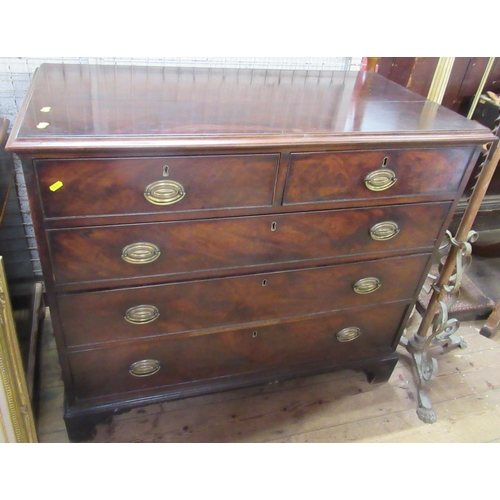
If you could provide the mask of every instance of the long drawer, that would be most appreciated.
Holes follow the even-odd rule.
[[[461,180],[474,150],[470,148],[451,148],[447,149],[363,151],[326,153],[292,153],[283,203],[287,205],[294,204],[370,199],[385,200],[399,196],[440,195],[450,199],[454,198]]]
[[[40,160],[35,162],[36,171],[44,213],[47,218],[61,218],[65,217],[200,211],[221,208],[263,207],[272,205],[279,154],[254,154],[250,155],[229,155],[104,159],[56,160]]]
[[[283,318],[291,318],[347,308],[366,306],[371,304],[412,298],[423,271],[429,259],[428,253],[411,256],[298,270],[266,273],[236,277],[220,278],[96,292],[64,294],[59,295],[59,309],[68,347],[108,341],[131,339],[199,330],[215,330],[236,325],[255,324],[262,322],[276,322]]]
[[[208,270],[218,270],[355,255],[365,255],[376,252],[391,252],[414,248],[429,249],[433,247],[449,208],[449,203],[438,203],[351,210],[325,211],[295,214],[287,214],[208,220],[98,227],[48,231],[56,283],[60,284],[185,273]]]
[[[338,312],[334,314],[291,323],[181,338],[171,337],[129,343],[111,348],[94,349],[70,353],[69,360],[77,397],[81,399],[92,398],[119,393],[145,390],[163,386],[282,367],[290,368],[299,363],[315,363],[318,367],[364,359],[378,355],[381,349],[389,351],[407,306],[408,302],[399,302],[378,306]]]

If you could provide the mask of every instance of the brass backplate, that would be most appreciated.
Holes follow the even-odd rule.
[[[145,198],[151,203],[157,205],[169,205],[174,204],[183,199],[186,193],[183,186],[178,182],[168,179],[163,179],[152,183],[147,186],[144,193]]]
[[[338,341],[343,342],[349,342],[354,340],[358,338],[361,334],[361,330],[357,327],[348,327],[343,329],[336,334]]]
[[[370,235],[373,240],[380,241],[386,241],[391,239],[395,237],[400,231],[397,223],[390,221],[385,221],[375,224],[370,230]]]
[[[154,244],[146,242],[139,242],[128,245],[122,249],[122,258],[127,262],[133,264],[145,264],[150,263],[158,259],[161,253],[159,247]]]
[[[158,360],[150,359],[145,359],[132,363],[129,369],[130,374],[137,377],[145,377],[150,376],[156,373],[160,370],[160,363]]]
[[[390,169],[386,168],[382,168],[374,171],[368,174],[364,179],[365,185],[369,190],[377,192],[386,190],[393,186],[397,181],[395,172]]]
[[[381,283],[379,279],[375,277],[367,277],[359,280],[354,284],[353,288],[356,293],[360,294],[364,294],[373,293],[381,287]]]
[[[159,317],[159,312],[158,308],[152,305],[138,305],[130,308],[126,311],[125,318],[126,321],[133,324],[144,324],[151,323]]]

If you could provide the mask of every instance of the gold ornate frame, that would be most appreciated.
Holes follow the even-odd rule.
[[[17,338],[5,273],[2,257],[0,255],[0,442],[34,443],[38,442],[30,399]]]

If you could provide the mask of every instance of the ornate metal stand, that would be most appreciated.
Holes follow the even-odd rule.
[[[443,346],[450,348],[458,346],[462,348],[467,346],[462,338],[455,335],[459,327],[459,320],[448,318],[448,313],[458,297],[462,277],[471,261],[472,244],[477,238],[477,233],[470,230],[500,158],[500,148],[493,142],[485,154],[478,178],[455,238],[447,231],[450,248],[439,275],[435,279],[429,290],[432,294],[428,306],[417,331],[411,338],[402,337],[400,344],[405,347],[411,355],[415,365],[417,377],[418,401],[417,415],[425,423],[436,423],[436,415],[433,409],[429,391],[431,383],[436,378],[438,365],[436,358],[432,356],[432,352],[436,347]],[[497,123],[495,130],[498,136],[499,127]]]
[[[431,355],[432,351],[439,347],[446,347],[450,349],[455,347],[466,348],[466,342],[462,337],[455,335],[460,325],[459,321],[454,318],[449,318],[449,313],[459,296],[462,277],[471,263],[472,244],[477,238],[477,233],[470,231],[465,242],[458,242],[448,230],[446,234],[451,248],[455,248],[454,254],[455,258],[453,265],[455,271],[446,284],[439,285],[438,277],[429,275],[435,281],[426,292],[430,293],[434,292],[438,298],[435,299],[436,311],[431,324],[432,329],[430,334],[423,336],[419,330],[410,340],[402,336],[401,343],[412,356],[418,375],[418,402],[419,406],[417,413],[420,419],[427,423],[434,423],[437,419],[433,410],[429,392],[429,388],[437,373],[438,364],[436,358]]]

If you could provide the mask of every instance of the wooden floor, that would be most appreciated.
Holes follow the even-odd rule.
[[[369,442],[388,443],[392,442],[407,443],[429,442],[438,443],[477,443],[500,442],[500,335],[493,339],[487,339],[478,334],[483,321],[463,323],[458,333],[468,344],[465,349],[458,348],[439,355],[439,373],[432,386],[431,394],[438,421],[434,424],[424,424],[416,415],[417,402],[413,369],[408,353],[399,347],[401,358],[389,382],[376,385],[368,384],[363,373],[347,371],[274,383],[263,386],[147,406],[113,417],[112,421],[98,425],[94,443],[164,442],[189,443],[306,442],[335,443]],[[62,417],[63,387],[49,317],[42,338],[41,374],[38,393],[39,404],[37,426],[39,441],[45,443],[69,442]],[[419,323],[417,314],[413,328]]]

